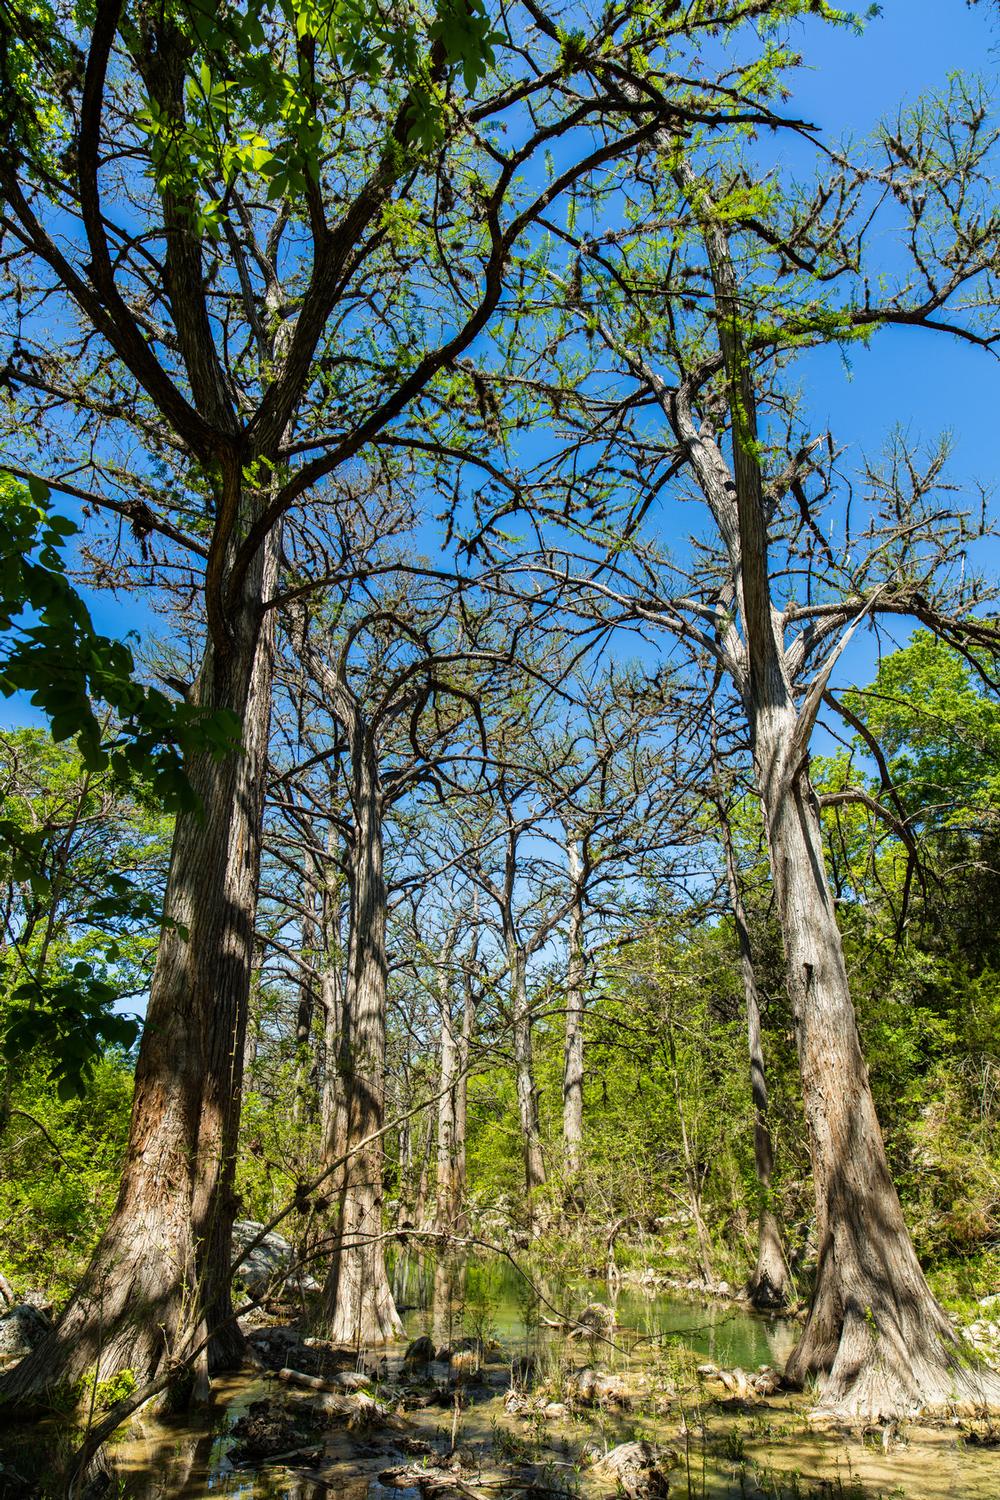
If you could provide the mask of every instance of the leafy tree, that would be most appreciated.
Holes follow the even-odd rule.
[[[53,744],[42,730],[22,730],[0,735],[0,817],[13,834],[5,838],[0,852],[2,1045],[10,1067],[16,1070],[20,1059],[39,1051],[46,1056],[61,1095],[80,1093],[105,1045],[128,1048],[138,1039],[138,1020],[115,1011],[122,1002],[142,994],[147,986],[159,931],[158,914],[165,869],[169,819],[124,790],[112,774],[89,766],[78,752]],[[26,864],[25,847],[33,852]]]

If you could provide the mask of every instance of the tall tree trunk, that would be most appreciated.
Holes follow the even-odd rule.
[[[455,938],[454,929],[446,939],[438,972],[438,996],[441,1026],[439,1089],[437,1120],[437,1164],[435,1210],[435,1228],[439,1234],[453,1233],[457,1208],[455,1175],[456,1167],[456,1136],[457,1082],[459,1063],[459,1044],[455,1029],[452,1005],[450,968]]]
[[[685,1179],[688,1187],[688,1200],[696,1234],[699,1267],[704,1283],[711,1284],[714,1280],[713,1257],[710,1237],[702,1211],[702,1179],[692,1148],[687,1123],[687,1117],[681,1090],[672,1019],[668,1011],[666,1032],[668,1053],[681,1138]]]
[[[465,1233],[469,1227],[465,1204],[467,1173],[466,1151],[468,1107],[468,1074],[476,1010],[476,1002],[471,974],[465,973],[464,978],[464,999],[463,1020],[458,1049],[458,1075],[455,1091],[455,1141],[454,1194],[456,1209],[455,1229],[457,1233]]]
[[[820,1376],[823,1406],[838,1414],[869,1418],[907,1414],[960,1399],[1000,1402],[1000,1380],[963,1345],[925,1282],[889,1171],[857,1029],[842,947],[826,873],[818,809],[805,767],[812,720],[824,680],[822,674],[800,709],[795,700],[784,643],[784,623],[773,602],[769,562],[768,511],[761,469],[752,363],[742,339],[743,308],[723,220],[690,165],[681,158],[674,174],[699,218],[713,278],[717,329],[727,377],[733,465],[731,474],[718,446],[695,426],[683,401],[671,410],[729,554],[735,597],[745,634],[745,650],[729,655],[746,711],[783,937],[787,984],[793,1012],[816,1196],[819,1261],[810,1318],[787,1367],[791,1380]]]
[[[583,905],[582,900],[580,846],[575,836],[567,835],[567,854],[569,875],[575,895],[569,915],[563,1087],[563,1134],[567,1174],[571,1184],[578,1178],[582,1163],[583,1119],[584,1049],[583,1021],[584,1007]]]
[[[788,1378],[800,1383],[812,1374],[820,1377],[823,1406],[838,1414],[868,1419],[905,1415],[958,1401],[1000,1401],[1000,1378],[970,1357],[929,1289],[915,1253],[891,1176],[858,1035],[840,936],[826,874],[818,809],[806,772],[783,777],[793,743],[794,711],[787,707],[759,713],[755,755],[781,923],[815,1181],[818,1246],[817,1278],[808,1322],[787,1366]]]
[[[341,1071],[344,1016],[344,988],[340,882],[332,877],[326,882],[323,905],[323,965],[320,981],[320,1002],[323,1015],[323,1061],[320,1109],[323,1164],[329,1166],[343,1158],[347,1148],[347,1113],[344,1083]],[[343,1168],[338,1168],[323,1185],[324,1196],[339,1198],[343,1180]]]
[[[788,1296],[788,1271],[780,1229],[772,1207],[771,1180],[773,1169],[773,1146],[768,1120],[768,1097],[764,1064],[759,993],[747,919],[740,886],[728,810],[720,794],[716,806],[724,854],[729,897],[738,939],[746,1009],[751,1087],[754,1112],[754,1151],[758,1190],[758,1247],[756,1265],[747,1283],[746,1293],[753,1305],[762,1310],[780,1308],[786,1304]]]
[[[546,1176],[541,1146],[537,1092],[534,1084],[531,1012],[527,993],[526,962],[523,948],[513,940],[507,942],[512,1000],[515,1077],[519,1119],[522,1134],[529,1226],[536,1225],[536,1201],[539,1190],[545,1186]]]
[[[128,1368],[141,1383],[153,1376],[165,1358],[181,1358],[208,1337],[202,1372],[238,1365],[243,1356],[243,1337],[230,1312],[231,1231],[238,1203],[233,1189],[253,948],[273,664],[273,612],[261,612],[261,602],[274,590],[280,542],[274,531],[247,576],[242,602],[230,618],[231,645],[222,657],[210,641],[192,697],[200,706],[230,709],[243,725],[243,749],[220,759],[205,755],[192,759],[186,770],[202,811],[177,817],[165,898],[165,917],[137,1064],[128,1146],[116,1206],[79,1287],[55,1330],[2,1382],[3,1399],[21,1399],[55,1387],[94,1367],[102,1380]]]
[[[348,976],[341,1040],[341,1073],[346,1097],[347,1149],[354,1151],[346,1165],[340,1193],[340,1219],[338,1237],[324,1293],[324,1309],[330,1336],[336,1342],[360,1345],[386,1342],[402,1336],[402,1325],[395,1308],[386,1270],[382,1223],[384,1147],[380,1137],[358,1150],[360,1143],[383,1128],[384,1114],[387,966],[385,939],[387,898],[384,880],[380,792],[372,748],[366,743],[355,754],[353,799],[355,820],[352,865]]]
[[[319,874],[315,857],[308,848],[303,859],[300,962],[304,966],[299,981],[299,996],[296,1011],[295,1046],[296,1063],[294,1113],[296,1119],[300,1119],[307,1091],[316,1077],[316,1059],[311,1045],[314,1015],[317,1007],[316,973],[320,948],[320,901]]]
[[[427,1206],[430,1184],[430,1171],[435,1134],[435,1121],[432,1111],[427,1111],[424,1127],[423,1142],[420,1155],[420,1169],[417,1182],[413,1208],[413,1224],[418,1229],[423,1229],[427,1222]]]

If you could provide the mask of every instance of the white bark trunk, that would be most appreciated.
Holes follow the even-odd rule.
[[[563,1084],[563,1135],[567,1174],[571,1184],[579,1175],[582,1164],[584,1061],[584,974],[582,893],[580,889],[581,869],[580,847],[577,839],[571,835],[567,839],[567,855],[569,876],[575,895],[568,922],[568,951]]]

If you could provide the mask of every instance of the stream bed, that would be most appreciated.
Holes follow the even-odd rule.
[[[448,1279],[429,1262],[395,1268],[396,1290],[410,1340],[428,1334],[436,1347],[458,1348],[451,1364],[438,1360],[419,1371],[403,1367],[404,1344],[376,1356],[364,1351],[349,1363],[373,1376],[373,1391],[402,1413],[350,1429],[342,1419],[311,1429],[314,1447],[257,1467],[240,1467],[235,1428],[254,1411],[306,1412],[318,1399],[315,1392],[291,1387],[270,1373],[215,1381],[211,1410],[169,1420],[142,1414],[109,1446],[109,1495],[134,1500],[186,1500],[212,1496],[264,1500],[568,1500],[630,1495],[628,1487],[599,1469],[600,1456],[624,1441],[643,1440],[658,1454],[657,1482],[633,1500],[769,1498],[776,1500],[995,1500],[1000,1494],[1000,1449],[954,1429],[907,1424],[900,1432],[853,1434],[810,1423],[808,1395],[733,1395],[703,1372],[709,1366],[752,1373],[765,1366],[779,1369],[795,1341],[797,1324],[715,1304],[705,1307],[671,1297],[623,1290],[616,1299],[614,1332],[573,1338],[544,1321],[559,1322],[563,1307],[578,1313],[595,1288],[542,1288],[542,1300],[506,1266],[476,1266]],[[629,1400],[583,1404],[573,1399],[574,1381],[587,1368],[606,1372],[629,1390]],[[512,1377],[522,1376],[523,1395],[510,1396]]]

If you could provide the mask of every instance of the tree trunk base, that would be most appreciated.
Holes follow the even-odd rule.
[[[324,1333],[332,1342],[357,1347],[387,1344],[403,1340],[404,1332],[388,1281],[382,1244],[377,1240],[371,1244],[354,1244],[342,1249],[334,1256],[324,1293]]]
[[[54,1330],[29,1354],[0,1378],[0,1407],[46,1406],[48,1398],[92,1372],[100,1382],[129,1370],[140,1387],[157,1377],[166,1358],[181,1359],[204,1338],[205,1321],[196,1334],[192,1320],[194,1272],[182,1269],[195,1263],[193,1246],[153,1246],[133,1233],[133,1247],[122,1249],[114,1218],[97,1253],[84,1286],[75,1294]],[[217,1302],[212,1317],[219,1325],[185,1387],[195,1394],[207,1384],[196,1376],[240,1367],[245,1357],[245,1340],[235,1318]],[[185,1385],[183,1369],[178,1368],[178,1382]]]
[[[404,1338],[404,1329],[387,1284],[383,1295],[363,1295],[361,1299],[339,1298],[332,1315],[327,1321],[327,1337],[334,1343],[356,1347],[378,1346],[398,1342]]]
[[[814,1311],[799,1342],[788,1361],[785,1378],[799,1387],[812,1376],[819,1381],[817,1415],[856,1422],[873,1422],[925,1415],[939,1415],[960,1410],[1000,1409],[1000,1375],[957,1337],[944,1313],[927,1292],[927,1302],[904,1310],[897,1303],[891,1317],[883,1307],[877,1315],[854,1299],[845,1312],[834,1343],[828,1323]]]
[[[759,1243],[757,1263],[745,1286],[745,1294],[753,1307],[760,1311],[775,1311],[785,1307],[788,1302],[788,1270],[777,1222],[772,1213],[763,1213],[759,1228]]]

